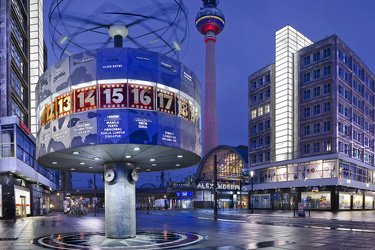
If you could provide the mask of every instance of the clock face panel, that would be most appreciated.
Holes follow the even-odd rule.
[[[115,173],[113,169],[110,169],[106,170],[104,174],[104,178],[106,182],[110,182],[114,180],[115,176]]]
[[[135,182],[139,179],[139,175],[138,171],[134,169],[134,170],[131,171],[131,179]]]

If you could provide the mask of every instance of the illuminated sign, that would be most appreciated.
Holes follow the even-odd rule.
[[[174,115],[176,113],[175,110],[176,96],[173,92],[161,89],[158,89],[157,92],[157,107],[158,111],[164,112],[169,114],[173,114]]]
[[[229,190],[233,191],[236,190],[240,190],[240,185],[235,184],[219,183],[217,189],[220,190]],[[197,189],[209,190],[213,190],[214,188],[214,184],[212,183],[198,183],[197,185]]]
[[[151,110],[155,110],[154,101],[154,88],[153,86],[143,85],[130,84],[129,87],[129,107],[134,108],[144,109]]]
[[[100,108],[123,108],[127,107],[127,88],[126,84],[101,84],[99,86]]]
[[[22,129],[29,135],[30,135],[30,131],[28,127],[24,124],[22,120],[20,120],[19,123]]]
[[[55,98],[54,103],[55,103],[57,108],[56,112],[57,118],[58,118],[71,114],[71,97],[70,93],[66,93],[64,94],[59,96]]]
[[[74,95],[75,99],[74,104],[75,102],[75,112],[79,112],[88,111],[94,109],[96,109],[96,85],[94,86],[86,87],[74,90]]]

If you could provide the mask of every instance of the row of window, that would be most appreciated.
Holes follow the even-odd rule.
[[[25,48],[25,41],[22,34],[20,29],[15,20],[13,16],[11,18],[11,29],[17,41],[17,42],[23,51]]]
[[[330,102],[326,102],[322,104],[317,104],[310,107],[304,107],[303,110],[303,117],[306,118],[310,117],[311,116],[315,116],[319,115],[323,113],[327,113],[331,111],[331,104]]]
[[[328,65],[322,68],[318,68],[308,72],[303,73],[303,83],[307,83],[314,80],[318,79],[322,77],[329,76],[331,73],[331,67],[332,66]]]
[[[267,105],[256,108],[251,111],[251,118],[254,119],[270,113],[270,104],[267,104]]]
[[[354,112],[353,113],[353,122],[359,126],[362,127],[367,131],[372,132],[373,130],[373,125],[365,119],[359,115]],[[339,113],[349,119],[351,118],[351,115],[350,108],[345,105],[341,103],[339,103],[338,108]],[[365,109],[365,115],[366,115],[370,118],[374,119],[374,110],[371,109],[366,106]]]
[[[266,162],[270,161],[270,153],[268,150],[267,152],[263,152],[255,154],[251,154],[250,156],[250,160],[251,164],[262,163],[262,162]]]
[[[25,71],[26,71],[24,66],[24,62],[18,50],[12,40],[11,45],[11,53],[12,59],[13,59],[16,66],[19,70],[22,75],[24,75]]]
[[[268,75],[265,75],[257,79],[252,81],[250,84],[250,90],[254,90],[261,87],[265,84],[266,84],[270,83],[271,79],[270,78],[270,74],[266,74]]]
[[[2,125],[0,129],[0,157],[16,157],[20,160],[24,162],[35,169],[36,171],[55,183],[58,184],[59,178],[59,171],[49,170],[41,166],[36,162],[35,158],[36,154],[35,155],[36,146],[29,137],[25,135],[19,127],[14,125]],[[15,126],[16,128],[16,133],[15,131]],[[15,139],[15,134],[17,135]]]
[[[307,89],[303,91],[303,100],[307,100],[311,98],[318,97],[318,96],[327,94],[331,92],[331,83],[326,83],[328,84],[324,84],[323,87],[319,86],[317,86],[311,89]]]
[[[331,131],[331,121],[325,121],[321,123],[315,123],[311,125],[304,125],[303,128],[303,132],[304,136],[307,136],[313,134],[318,134],[322,132],[327,132]]]
[[[250,145],[250,149],[256,149],[264,147],[268,147],[269,146],[271,142],[271,138],[269,134],[265,136],[260,136],[256,138],[251,139]]]
[[[16,94],[27,108],[28,104],[27,92],[24,86],[19,78],[12,68],[11,73],[11,85],[13,89]]]
[[[374,155],[371,153],[361,149],[354,147],[351,148],[351,147],[348,143],[340,141],[338,143],[338,151],[351,157],[369,164],[371,164],[373,163]]]
[[[257,104],[255,103],[261,102],[270,98],[271,93],[270,92],[270,88],[265,89],[267,90],[262,91],[257,94],[251,96],[250,99],[250,105]]]
[[[331,50],[330,46],[319,51],[317,51],[311,54],[307,55],[305,55],[303,59],[304,65],[305,66],[310,64],[313,62],[317,62],[321,60],[325,59],[331,56]]]
[[[251,127],[251,135],[253,135],[259,132],[262,132],[267,130],[270,129],[270,120],[265,120],[267,121],[256,123],[258,124],[252,124]]]
[[[303,144],[303,151],[304,155],[307,155],[313,153],[326,152],[330,152],[331,150],[331,142],[330,140],[326,140],[324,141],[316,142]]]

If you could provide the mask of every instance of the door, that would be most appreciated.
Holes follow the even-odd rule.
[[[22,217],[26,217],[27,213],[26,215],[26,197],[24,196],[20,196],[21,203],[20,206],[21,204],[20,215]]]

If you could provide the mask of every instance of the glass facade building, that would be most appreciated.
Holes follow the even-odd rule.
[[[8,219],[33,215],[41,215],[47,213],[50,207],[50,191],[59,188],[60,182],[59,173],[43,168],[36,163],[35,156],[35,139],[30,132],[31,125],[34,115],[35,97],[34,88],[30,82],[37,82],[34,65],[37,65],[39,75],[44,68],[44,60],[35,59],[34,50],[43,51],[42,28],[42,0],[10,0],[8,1],[0,1],[0,59],[1,63],[0,72],[0,192],[0,219]],[[39,58],[43,58],[43,54],[38,53]],[[38,43],[34,38],[38,36]]]
[[[374,153],[374,116],[375,76],[361,60],[338,36],[334,35],[314,43],[301,35],[302,42],[299,47],[288,38],[287,31],[292,30],[293,37],[299,37],[293,28],[287,26],[276,32],[276,63],[260,70],[249,77],[249,153],[250,169],[255,171],[254,179],[255,183],[254,207],[267,207],[275,209],[293,209],[301,202],[309,209],[336,210],[374,209],[375,182]],[[281,33],[286,47],[284,56],[289,58],[289,67],[280,65],[278,54]],[[269,114],[260,117],[252,115],[266,102],[270,104]],[[265,101],[258,100],[263,88],[271,89]],[[280,138],[287,138],[287,144],[280,144]],[[264,78],[269,79],[265,84],[261,84]],[[287,93],[284,97],[279,95],[283,92]],[[281,72],[287,74],[281,78]],[[288,100],[281,104],[283,98]],[[287,85],[289,79],[291,84]],[[279,86],[284,86],[281,90]]]

